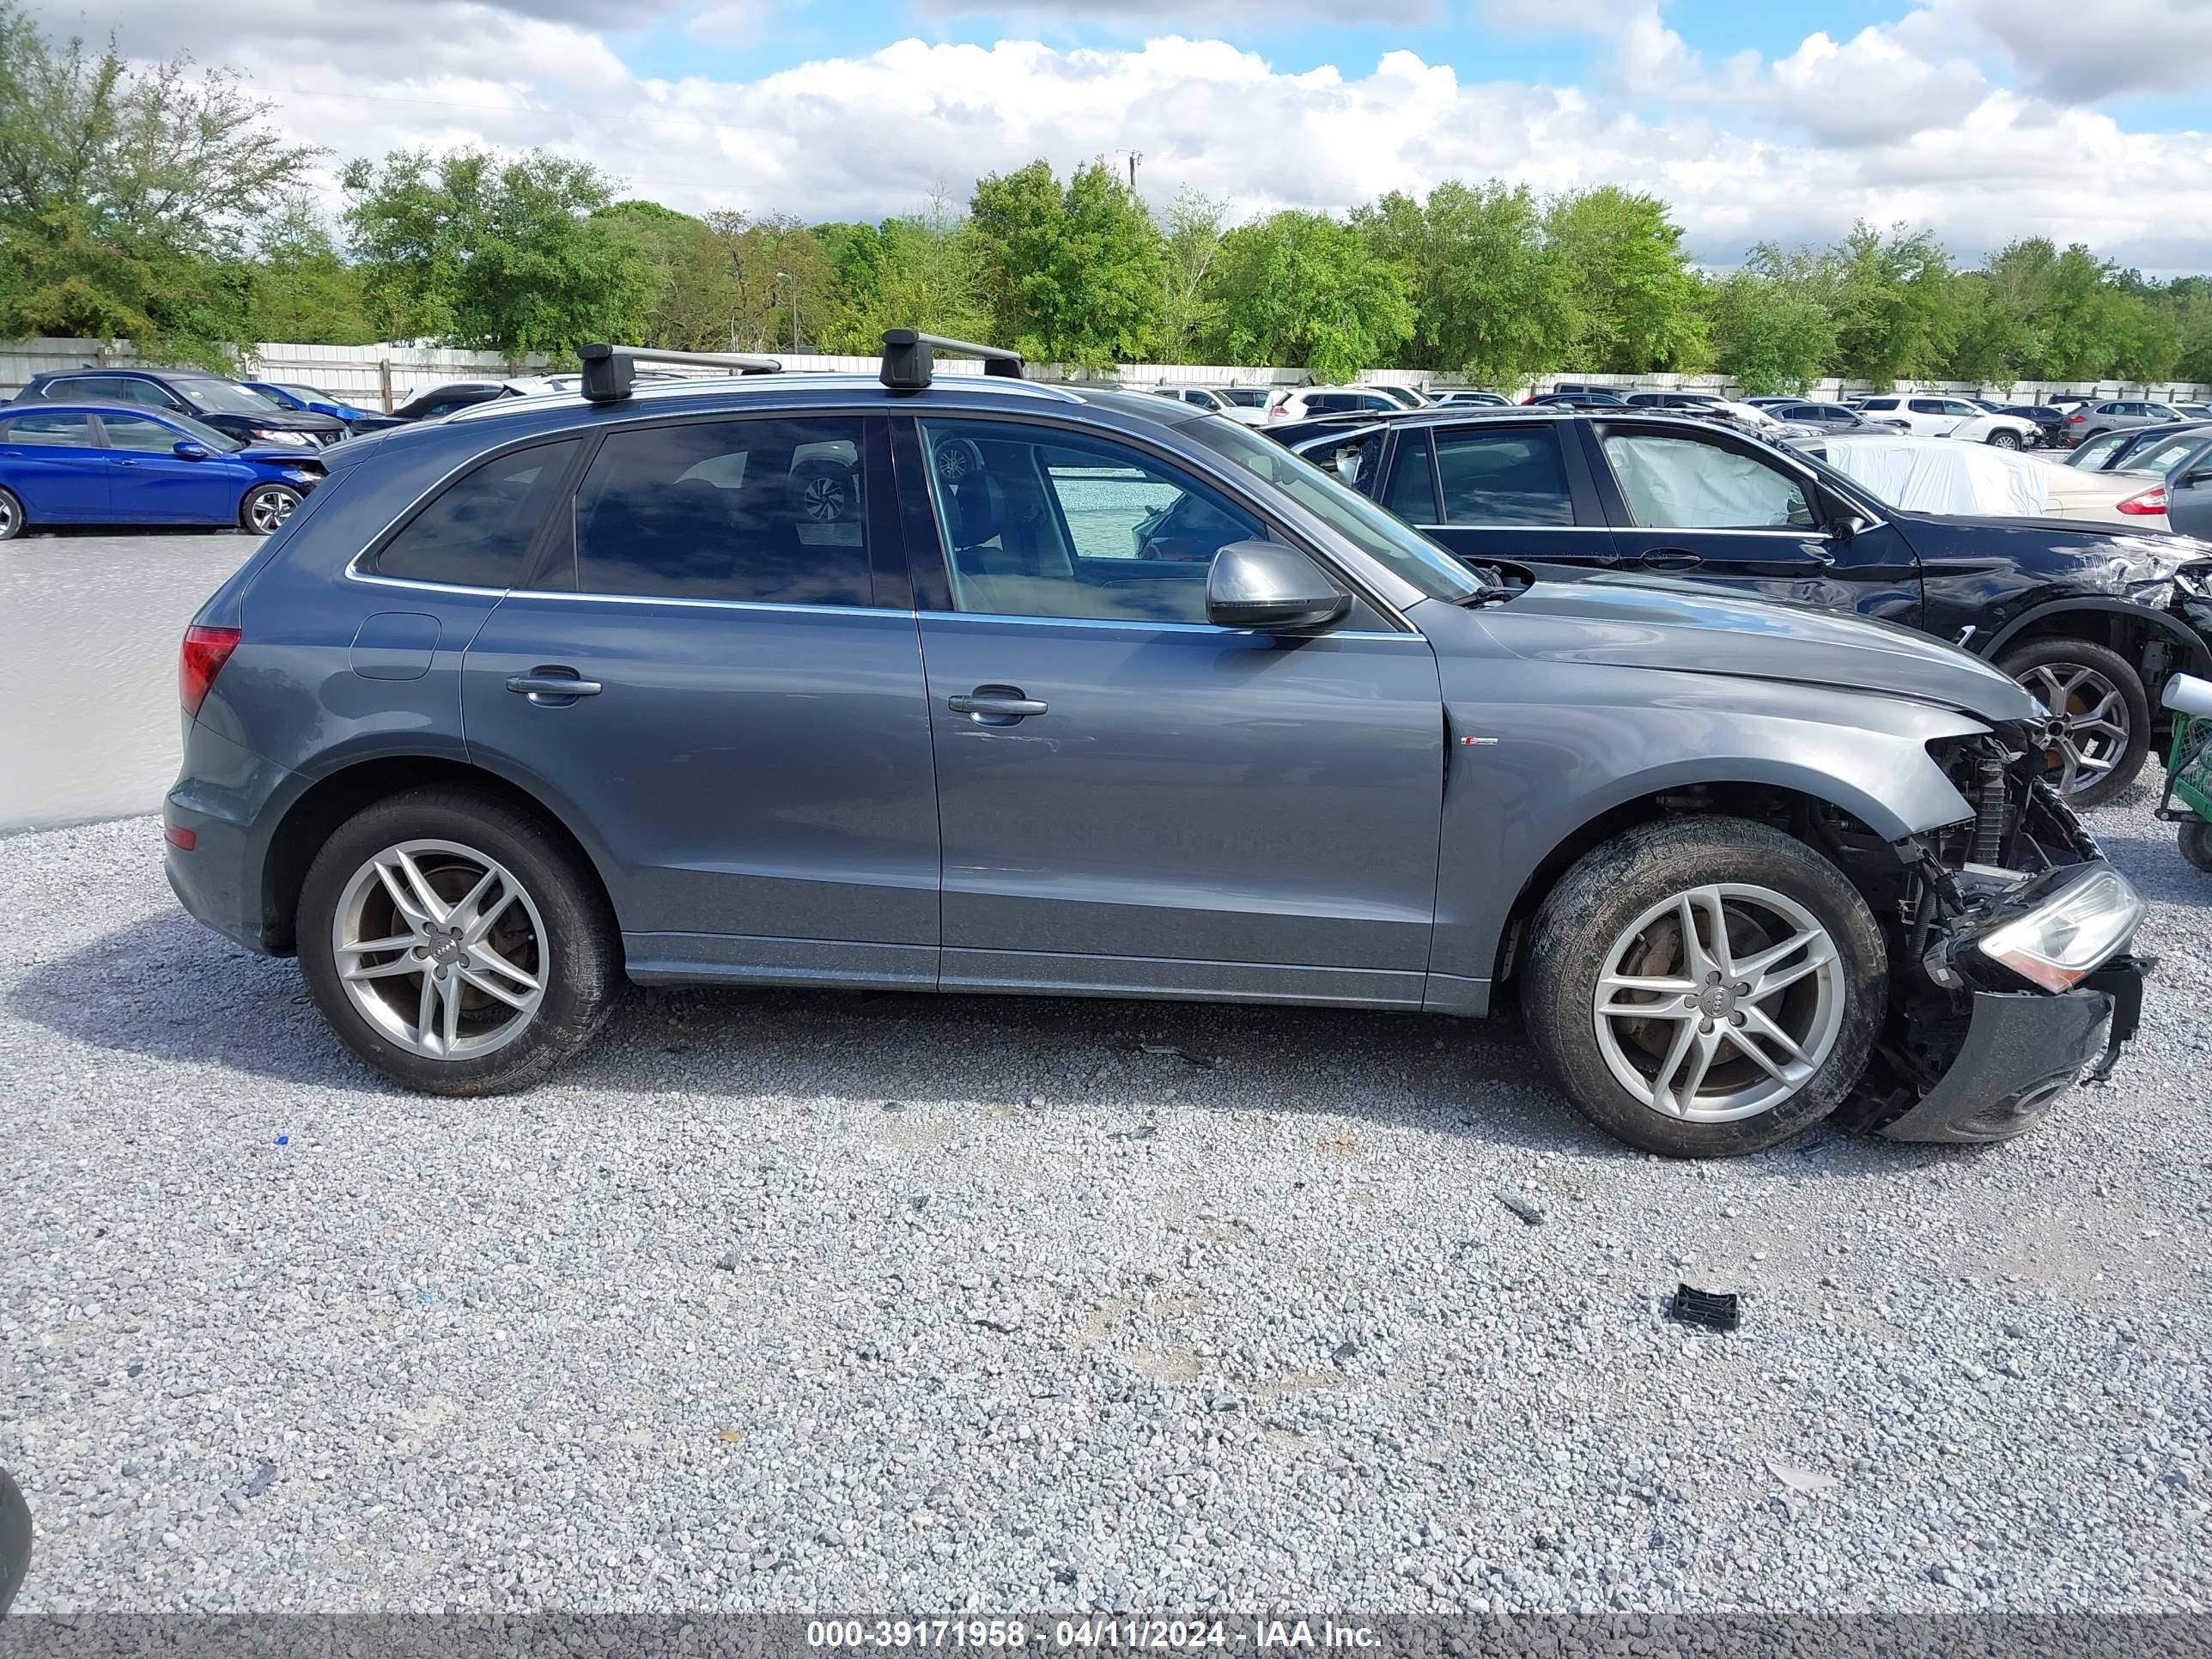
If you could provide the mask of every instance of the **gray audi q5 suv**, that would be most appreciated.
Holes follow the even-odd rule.
[[[328,480],[203,609],[183,642],[184,765],[165,808],[170,879],[190,912],[254,951],[294,954],[337,1036],[380,1072],[412,1088],[465,1096],[526,1085],[586,1043],[623,981],[1325,1003],[1480,1018],[1516,1000],[1541,1059],[1583,1113],[1638,1147],[1681,1156],[1766,1147],[1837,1112],[1899,1139],[1980,1140],[2018,1133],[2133,1031],[2145,964],[2128,953],[2142,903],[2040,777],[2040,708],[1994,668],[1905,629],[1626,575],[1558,583],[1508,562],[1474,574],[1380,507],[1243,426],[1152,397],[1025,383],[1010,354],[989,354],[986,376],[933,375],[933,350],[983,351],[894,331],[878,378],[779,374],[633,384],[632,354],[591,348],[582,393],[505,400],[327,451]]]

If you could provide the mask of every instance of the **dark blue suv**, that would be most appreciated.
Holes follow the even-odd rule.
[[[171,881],[190,911],[256,951],[297,953],[319,1006],[359,1055],[407,1085],[461,1096],[526,1085],[586,1042],[622,980],[1336,1004],[1480,1017],[1516,992],[1540,1054],[1579,1109],[1634,1145],[1678,1156],[1743,1152],[1784,1139],[1843,1107],[1898,1138],[1984,1140],[2017,1133],[2134,1030],[2142,968],[2126,951],[2143,904],[2039,777],[2037,706],[1996,669],[1926,637],[1856,618],[1639,582],[1544,583],[1508,561],[1470,570],[1359,495],[1242,425],[1152,397],[1026,384],[1012,354],[987,353],[991,376],[934,379],[929,339],[894,331],[878,378],[793,375],[632,386],[628,356],[589,352],[584,393],[509,399],[331,450],[330,479],[200,613],[183,643],[184,769],[165,809]]]
[[[347,438],[350,430],[345,422],[328,415],[286,407],[237,381],[204,371],[124,368],[90,368],[35,375],[12,400],[16,403],[101,403],[187,416],[246,444],[285,447],[311,452]]]

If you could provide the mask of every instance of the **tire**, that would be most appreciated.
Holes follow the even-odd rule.
[[[283,484],[264,484],[249,491],[241,502],[239,515],[240,528],[250,533],[268,535],[281,526],[303,499],[297,490]]]
[[[2064,636],[2044,636],[2008,652],[1996,665],[2049,708],[2053,700],[2065,703],[2065,708],[2051,710],[2062,720],[2062,732],[2047,751],[2049,781],[2076,808],[2102,805],[2130,788],[2141,771],[2150,747],[2153,720],[2147,693],[2138,671],[2118,653],[2102,645]]]
[[[0,542],[13,539],[22,534],[26,527],[26,516],[20,499],[9,490],[0,488]]]
[[[2002,429],[1991,432],[1986,441],[1990,447],[2005,450],[2018,450],[2022,447],[2021,436],[2012,431]]]
[[[317,1005],[342,1042],[382,1074],[410,1089],[448,1096],[481,1096],[526,1088],[582,1048],[605,1018],[619,982],[616,925],[595,874],[574,850],[534,815],[490,797],[456,788],[424,788],[401,793],[366,808],[337,829],[316,855],[303,885],[295,922],[302,969]],[[477,921],[489,930],[471,944],[453,940],[453,928],[471,933]],[[423,885],[445,914],[422,902]],[[363,948],[376,940],[391,940],[397,949]],[[341,976],[341,953],[354,975]]]
[[[1727,1157],[1759,1152],[1792,1139],[1832,1113],[1863,1075],[1888,1003],[1886,947],[1866,902],[1834,866],[1806,844],[1762,823],[1700,816],[1638,826],[1592,850],[1567,872],[1540,906],[1528,942],[1522,1007],[1537,1054],[1577,1109],[1593,1123],[1640,1150],[1675,1158]],[[1680,960],[1686,913],[1701,958],[1711,950],[1715,909],[1725,919],[1731,975],[1714,981]],[[1600,980],[1621,973],[1699,988],[1693,994],[1615,986],[1606,999],[1616,1006],[1684,1011],[1627,1019],[1599,1012]],[[1800,1050],[1796,1061],[1760,1028],[1735,1021],[1753,1012]],[[1800,947],[1762,965],[1755,959],[1792,937]],[[1739,1005],[1737,985],[1753,986]],[[1779,981],[1762,993],[1761,976]]]
[[[2185,860],[2200,872],[2212,875],[2212,823],[2200,817],[2193,817],[2180,824],[2178,834],[2179,848]]]

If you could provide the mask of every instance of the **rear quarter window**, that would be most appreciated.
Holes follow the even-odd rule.
[[[375,555],[370,568],[378,575],[460,586],[504,589],[521,582],[531,547],[562,496],[562,487],[584,441],[573,438],[512,451],[482,461],[460,476],[413,515]]]

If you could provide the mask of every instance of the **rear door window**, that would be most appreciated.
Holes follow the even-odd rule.
[[[1437,431],[1435,441],[1443,524],[1470,526],[1567,526],[1576,522],[1572,499],[1555,427],[1512,428],[1489,426]]]
[[[88,416],[76,414],[24,415],[0,424],[0,444],[50,447],[97,447]]]
[[[1603,437],[1603,449],[1637,528],[1783,529],[1812,527],[1815,520],[1804,489],[1796,479],[1763,461],[1719,445],[1682,438],[1615,432]]]
[[[526,557],[560,500],[560,490],[584,441],[573,439],[510,452],[480,463],[424,507],[377,553],[372,568],[381,576],[469,587],[506,589],[523,580]]]
[[[574,583],[584,592],[771,604],[866,606],[872,603],[872,581],[861,490],[862,420],[856,416],[699,422],[611,433],[594,458],[574,501]]]

